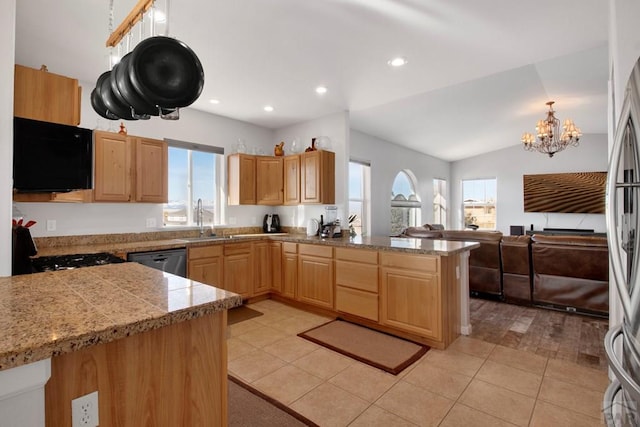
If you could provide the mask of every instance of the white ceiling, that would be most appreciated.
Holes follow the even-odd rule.
[[[608,2],[600,0],[550,0],[524,1],[502,0],[230,0],[183,0],[171,2],[169,34],[185,42],[196,52],[205,69],[205,86],[201,97],[191,107],[274,129],[349,109],[352,128],[442,159],[452,161],[518,144],[523,131],[533,132],[536,121],[545,115],[547,100],[555,100],[558,119],[573,118],[584,133],[607,133],[608,56],[607,45]],[[50,71],[93,83],[108,68],[109,0],[17,0],[16,63],[34,67],[46,63]],[[116,27],[137,1],[133,0],[113,0]],[[393,70],[386,61],[400,54],[409,60],[407,66]],[[330,90],[324,96],[317,95],[314,90],[320,83]],[[262,111],[266,103],[276,107],[272,114]],[[165,0],[157,0],[158,9],[165,9]],[[208,102],[211,97],[221,100],[217,106]]]

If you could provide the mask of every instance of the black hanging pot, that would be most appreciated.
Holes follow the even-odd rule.
[[[159,115],[158,109],[154,104],[147,102],[147,100],[136,91],[129,78],[129,62],[131,58],[131,53],[127,53],[113,69],[110,80],[114,92],[117,90],[122,97],[125,103],[129,105],[135,110],[136,114],[143,114],[155,116]]]
[[[102,101],[102,100],[96,88],[94,88],[91,93],[90,97],[92,106],[95,111],[102,117],[109,120],[116,120],[120,118],[109,111]]]
[[[185,43],[172,38],[161,36],[154,36],[141,41],[132,52],[128,67],[129,80],[139,95],[151,104],[170,109],[174,108],[185,107],[193,103],[201,94],[204,83],[204,72],[201,62],[195,54]]]
[[[136,120],[138,119],[132,116],[131,108],[127,105],[120,102],[119,100],[114,94],[111,88],[110,77],[112,71],[108,71],[99,76],[96,88],[98,91],[104,104],[108,110],[116,115],[120,118],[126,120]]]

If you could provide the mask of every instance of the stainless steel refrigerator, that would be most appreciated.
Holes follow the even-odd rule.
[[[605,338],[605,345],[610,371],[616,376],[605,393],[603,404],[604,417],[608,426],[640,426],[640,240],[638,235],[640,231],[640,142],[638,138],[640,134],[640,60],[637,61],[627,84],[622,109],[616,129],[613,149],[610,159],[607,182],[607,201],[606,214],[610,259],[612,274],[610,280],[614,283],[622,306],[623,320],[620,325],[612,325]]]

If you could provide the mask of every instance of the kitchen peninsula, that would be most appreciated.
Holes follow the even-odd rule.
[[[63,236],[37,241],[39,253],[49,255],[80,253],[111,252],[126,257],[126,253],[182,247],[187,249],[187,276],[191,279],[237,293],[247,300],[271,297],[309,310],[342,317],[364,325],[421,342],[436,348],[444,349],[460,334],[470,334],[468,303],[468,252],[479,246],[476,242],[453,241],[379,236],[364,237],[322,238],[295,232],[277,235],[258,233],[253,228],[241,229],[219,229],[220,236],[198,236],[197,232],[176,230],[148,233],[84,236]]]
[[[45,362],[44,372],[50,359],[50,376],[44,389],[44,407],[30,410],[44,413],[47,426],[71,425],[71,399],[99,390],[99,425],[226,425],[226,310],[241,304],[239,295],[133,263],[124,263],[70,270],[1,278],[0,320],[3,326],[0,336],[0,377],[14,383],[21,381],[20,370]],[[2,403],[11,405],[11,397]]]

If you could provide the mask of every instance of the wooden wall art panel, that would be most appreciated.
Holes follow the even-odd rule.
[[[524,212],[586,213],[599,214],[605,214],[605,192],[607,172],[577,172],[575,173],[566,173],[523,175],[524,203]]]

